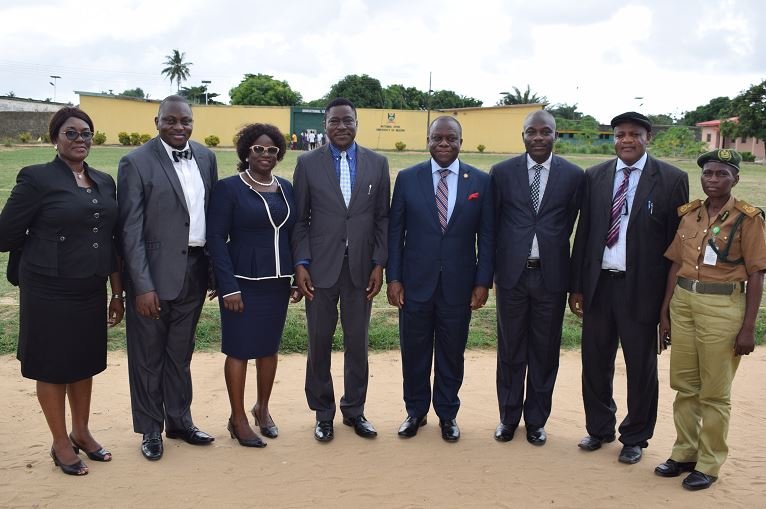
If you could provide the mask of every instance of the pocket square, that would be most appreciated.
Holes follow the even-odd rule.
[[[468,196],[468,200],[470,201],[471,200],[477,199],[479,198],[479,194],[478,192],[474,192]]]

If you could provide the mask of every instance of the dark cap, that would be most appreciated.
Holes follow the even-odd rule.
[[[625,122],[631,122],[642,126],[648,131],[646,132],[651,132],[651,123],[647,117],[637,112],[625,112],[614,117],[611,121],[611,127],[614,128],[618,125]]]
[[[724,163],[738,170],[742,159],[740,154],[736,150],[726,149],[717,149],[703,154],[698,157],[697,163],[700,168],[703,168],[706,163],[712,161]]]

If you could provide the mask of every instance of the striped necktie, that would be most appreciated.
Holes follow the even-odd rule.
[[[450,173],[450,169],[440,169],[439,172],[440,178],[437,186],[436,195],[436,203],[442,234],[446,231],[447,224],[448,204],[448,193],[447,178]]]
[[[610,248],[615,245],[619,237],[620,226],[624,208],[626,204],[630,173],[637,168],[629,167],[623,168],[624,177],[617,191],[614,196],[611,211],[610,226],[607,235],[606,246]]]

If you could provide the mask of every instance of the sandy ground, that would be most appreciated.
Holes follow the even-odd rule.
[[[361,439],[336,419],[336,439],[328,444],[319,443],[312,437],[313,417],[304,400],[305,358],[299,354],[281,357],[271,410],[281,434],[264,449],[241,448],[226,432],[228,405],[222,372],[223,354],[195,354],[192,367],[195,387],[193,410],[197,426],[217,436],[213,446],[201,447],[167,439],[164,459],[148,463],[139,452],[140,436],[132,433],[126,355],[122,352],[110,352],[108,370],[95,379],[91,425],[94,435],[115,454],[112,463],[89,462],[90,474],[81,478],[68,477],[54,467],[48,455],[50,437],[34,393],[34,382],[21,378],[17,361],[11,356],[0,357],[0,507],[355,507],[662,507],[766,507],[766,441],[763,437],[766,420],[766,348],[761,347],[741,364],[734,388],[729,457],[718,482],[709,490],[692,493],[681,488],[679,479],[664,479],[653,475],[653,468],[668,457],[675,436],[672,419],[672,392],[668,386],[668,354],[660,358],[660,411],[655,436],[640,463],[630,467],[617,462],[620,445],[616,441],[593,453],[582,452],[575,446],[585,432],[581,399],[579,352],[563,352],[552,417],[547,424],[548,444],[535,448],[525,441],[523,426],[511,443],[496,443],[491,436],[497,423],[494,351],[471,351],[466,354],[466,380],[460,395],[463,402],[458,418],[463,438],[454,445],[441,440],[436,416],[431,412],[428,423],[413,440],[400,440],[395,433],[404,416],[401,394],[401,365],[397,351],[370,355],[370,385],[366,415],[376,426],[380,435],[374,440]],[[625,405],[625,371],[620,359],[614,381],[619,420]],[[342,355],[333,357],[337,389],[340,385]],[[255,397],[253,376],[248,384],[248,398]]]

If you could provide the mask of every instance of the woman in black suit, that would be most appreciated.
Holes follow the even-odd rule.
[[[117,212],[115,185],[112,176],[91,168],[85,163],[94,131],[93,122],[85,112],[77,108],[65,107],[53,115],[49,127],[50,137],[58,153],[52,162],[23,168],[18,174],[16,184],[0,215],[0,252],[23,248],[19,270],[20,304],[20,321],[17,357],[24,377],[37,380],[36,393],[53,438],[50,454],[55,464],[69,475],[86,475],[89,469],[77,456],[81,448],[93,461],[110,461],[113,456],[92,437],[88,426],[93,376],[106,368],[107,325],[113,326],[120,322],[124,313],[122,291],[114,240]],[[72,418],[72,434],[67,434],[65,402],[68,395]],[[112,296],[107,309],[106,279],[110,281]]]
[[[207,245],[214,268],[221,312],[222,334],[222,352],[227,355],[224,370],[231,410],[228,428],[232,438],[236,438],[242,446],[263,447],[267,444],[250,428],[244,406],[244,394],[248,359],[256,359],[257,379],[257,400],[251,411],[262,434],[270,439],[278,437],[278,429],[271,417],[268,406],[277,367],[277,355],[286,318],[288,300],[299,301],[298,291],[291,291],[290,282],[293,275],[293,263],[290,246],[290,236],[296,220],[292,186],[287,180],[272,175],[272,170],[284,156],[286,149],[285,138],[275,125],[253,124],[245,127],[237,134],[238,175],[219,180],[212,194],[207,217]]]

